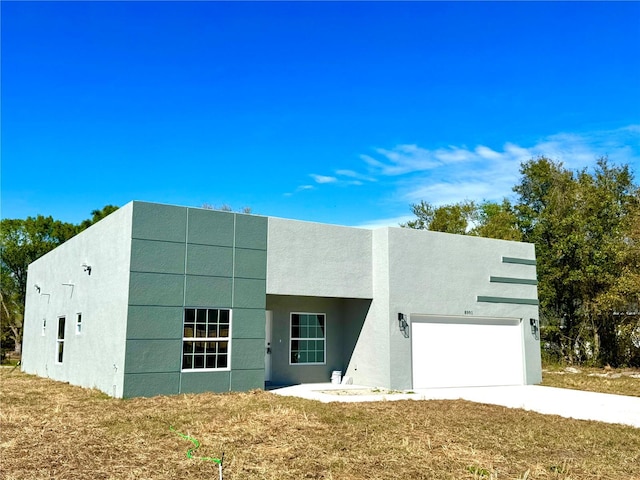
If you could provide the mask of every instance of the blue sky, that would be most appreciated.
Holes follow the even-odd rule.
[[[357,226],[394,225],[410,218],[410,204],[422,200],[437,204],[469,200],[502,200],[519,180],[519,163],[543,154],[573,168],[591,167],[602,154],[617,164],[627,163],[640,177],[640,3],[634,2],[131,2],[1,2],[2,218],[23,218],[40,214],[75,223],[89,217],[91,210],[141,200],[191,206],[227,204],[236,209],[248,206],[259,214]]]

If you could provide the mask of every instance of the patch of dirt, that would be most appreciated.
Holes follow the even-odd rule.
[[[332,395],[350,396],[363,395],[387,395],[394,394],[415,393],[410,391],[389,390],[380,388],[367,388],[365,389],[350,389],[328,390],[324,390],[320,391],[320,393]]]
[[[543,373],[554,375],[563,375],[568,374],[575,375],[584,373],[586,376],[593,377],[608,378],[615,379],[625,377],[640,379],[640,372],[636,370],[629,370],[615,371],[605,368],[603,372],[594,372],[588,373],[574,367],[567,367],[562,370],[554,370],[542,369]]]

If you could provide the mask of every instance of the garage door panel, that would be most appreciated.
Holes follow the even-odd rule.
[[[413,388],[430,388],[472,386],[513,385],[523,384],[523,364],[521,327],[519,319],[471,319],[467,317],[416,317],[412,317],[412,348]]]

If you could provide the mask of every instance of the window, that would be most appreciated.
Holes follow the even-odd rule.
[[[82,328],[82,315],[81,313],[77,313],[76,320],[76,335],[77,335],[81,334]]]
[[[183,345],[182,370],[209,369],[229,369],[230,341],[230,330],[231,310],[225,309],[186,308],[184,312]]]
[[[62,363],[63,361],[64,342],[65,336],[65,317],[58,317],[58,326],[57,341],[56,339],[57,346],[56,363]]]
[[[291,313],[291,329],[290,364],[325,364],[325,314],[309,313]]]

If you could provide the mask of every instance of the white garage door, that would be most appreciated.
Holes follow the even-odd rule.
[[[422,315],[411,315],[413,389],[424,388],[477,386],[519,385],[523,384],[523,355],[521,325],[520,319],[496,318],[441,317]]]

